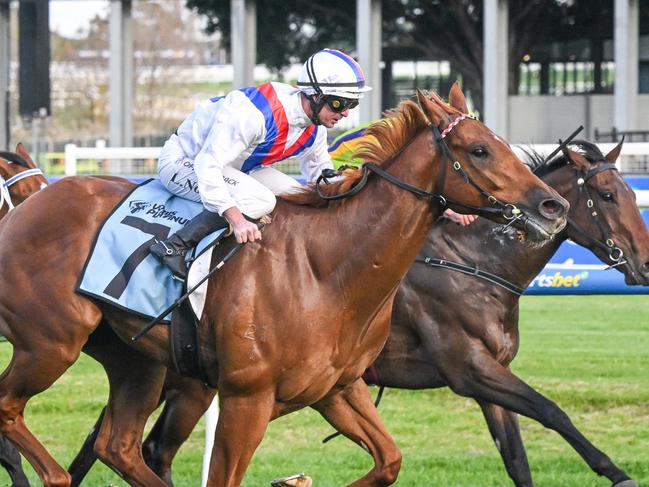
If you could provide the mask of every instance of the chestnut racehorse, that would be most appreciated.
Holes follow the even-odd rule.
[[[18,142],[15,152],[0,151],[0,219],[16,206],[21,203],[29,196],[44,188],[48,183],[43,174],[31,158],[29,154],[22,144]],[[28,487],[29,483],[22,468],[20,456],[15,447],[1,435],[0,438],[0,463],[7,471],[11,479],[13,487]]]
[[[510,476],[517,486],[532,486],[532,479],[515,413],[523,414],[560,433],[584,458],[594,471],[609,478],[614,485],[632,487],[635,483],[579,432],[560,408],[513,374],[508,367],[518,351],[518,293],[528,286],[566,238],[594,251],[604,263],[624,272],[627,284],[649,285],[649,234],[636,205],[634,193],[622,179],[614,164],[621,150],[621,143],[605,157],[595,145],[585,141],[575,141],[566,155],[556,158],[547,166],[537,157],[529,163],[540,177],[569,201],[570,207],[567,228],[543,247],[520,245],[516,231],[501,232],[502,228],[481,218],[467,228],[443,220],[431,230],[420,254],[403,281],[395,298],[390,335],[383,351],[364,376],[367,382],[383,386],[410,389],[450,387],[458,394],[474,398],[480,405]],[[165,406],[143,446],[145,461],[171,486],[171,461],[211,402],[216,390],[169,370],[165,386]],[[95,434],[91,434],[70,469],[76,486],[92,463]],[[472,275],[474,268],[481,269],[483,279]],[[439,259],[461,267],[440,264]],[[119,357],[115,357],[114,367],[119,367]]]
[[[446,105],[439,97],[419,94],[420,107],[409,101],[376,129],[386,149],[376,148],[377,164],[365,164],[362,177],[355,174],[322,190],[333,198],[355,192],[353,197],[331,202],[312,189],[278,204],[262,241],[248,245],[231,260],[225,272],[214,274],[209,281],[206,306],[199,324],[201,358],[206,365],[207,381],[219,389],[220,412],[210,466],[208,486],[238,486],[270,420],[309,405],[318,410],[334,427],[371,452],[376,466],[352,485],[389,485],[395,481],[401,464],[400,452],[379,419],[361,375],[377,356],[387,338],[394,294],[445,202],[462,211],[476,211],[502,223],[509,220],[527,233],[529,239],[541,242],[557,234],[564,227],[567,203],[523,166],[510,147],[478,121],[468,116],[462,91],[455,84]],[[69,484],[69,477],[27,428],[22,415],[28,398],[48,388],[77,358],[92,331],[105,321],[124,341],[124,347],[111,350],[131,366],[129,377],[109,377],[110,398],[94,450],[132,485],[165,486],[164,482],[142,462],[140,444],[145,421],[158,403],[166,368],[172,366],[167,326],[157,326],[136,343],[125,344],[144,327],[145,320],[125,310],[74,293],[93,239],[102,222],[134,185],[118,178],[70,177],[52,185],[27,200],[0,222],[0,266],[6,279],[0,280],[0,331],[15,346],[12,360],[0,378],[0,431],[17,446],[47,486]]]

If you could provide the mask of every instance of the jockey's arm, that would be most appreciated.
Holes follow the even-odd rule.
[[[237,206],[230,194],[223,178],[223,169],[234,162],[247,149],[255,143],[263,139],[264,123],[263,116],[247,102],[241,103],[236,94],[232,99],[226,96],[225,104],[218,113],[203,146],[194,161],[198,182],[199,191],[204,207],[225,217],[232,227],[236,238],[239,243],[261,239],[261,234],[257,226],[246,219]]]
[[[327,136],[325,127],[318,127],[318,132],[313,146],[302,156],[298,158],[301,173],[305,178],[307,184],[314,183],[321,174],[323,169],[333,169],[333,164],[331,159],[327,150]]]

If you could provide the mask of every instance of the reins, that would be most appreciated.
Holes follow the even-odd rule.
[[[333,170],[325,170],[316,180],[315,188],[319,197],[326,200],[339,200],[353,196],[362,190],[367,182],[369,173],[371,172],[400,188],[405,190],[419,197],[438,202],[442,207],[446,207],[450,204],[460,207],[475,213],[490,213],[501,216],[512,223],[516,220],[524,218],[523,213],[514,204],[501,202],[494,196],[485,190],[468,175],[458,160],[453,155],[445,140],[446,136],[464,119],[476,119],[472,115],[462,114],[448,124],[446,128],[441,131],[434,125],[430,126],[435,141],[440,151],[442,158],[439,176],[433,192],[422,189],[405,182],[392,175],[375,163],[364,163],[361,167],[361,177],[354,187],[347,191],[336,195],[328,195],[323,192],[320,185],[322,181],[328,184],[328,179],[341,175],[346,166],[337,171]],[[464,181],[472,185],[492,206],[477,207],[450,200],[442,195],[446,177],[446,160],[451,161],[453,170],[460,174]]]
[[[623,252],[609,236],[601,221],[594,201],[586,184],[592,177],[604,171],[611,170],[618,171],[616,164],[601,160],[599,165],[587,171],[578,171],[579,176],[577,182],[580,193],[585,195],[587,207],[591,210],[591,214],[605,241],[604,243],[588,234],[571,218],[567,216],[567,222],[583,239],[605,251],[612,263],[606,269],[614,268],[628,263],[623,258]],[[494,274],[478,269],[477,267],[432,257],[424,257],[418,256],[415,261],[431,267],[442,267],[486,280],[507,290],[516,295],[522,295],[526,290]],[[553,152],[553,156],[561,150],[582,130],[581,126],[564,142],[560,142],[559,148]],[[551,157],[547,157],[542,165]]]

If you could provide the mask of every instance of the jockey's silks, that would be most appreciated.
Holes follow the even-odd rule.
[[[264,141],[258,145],[250,156],[243,163],[241,170],[246,173],[257,167],[273,164],[299,154],[314,143],[317,125],[309,125],[302,133],[294,144],[287,148],[286,144],[289,126],[284,107],[278,98],[271,82],[255,87],[246,88],[241,90],[262,113],[264,117],[266,129],[266,135]]]

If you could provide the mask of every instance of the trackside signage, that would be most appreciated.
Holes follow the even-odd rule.
[[[590,251],[567,240],[561,246],[550,261],[528,287],[525,294],[532,295],[573,294],[649,294],[649,286],[629,286],[625,284],[623,274],[615,269],[609,269]],[[649,208],[641,211],[645,224],[649,224]]]

